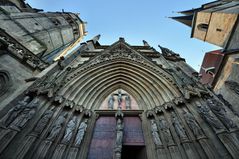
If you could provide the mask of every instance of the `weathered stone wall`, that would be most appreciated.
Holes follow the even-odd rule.
[[[42,54],[46,55],[66,45],[80,37],[84,36],[85,32],[84,27],[82,27],[83,23],[77,16],[72,13],[39,13],[21,12],[14,6],[0,6],[1,9],[0,14],[0,28],[4,29],[8,33],[12,36],[24,46],[28,49],[35,54]]]
[[[0,96],[1,105],[0,103],[0,110],[3,109],[4,106],[15,98],[25,90],[25,89],[30,85],[26,84],[25,79],[27,79],[32,77],[37,73],[35,73],[29,68],[28,68],[12,57],[7,54],[5,54],[0,56],[0,70],[3,71],[7,71],[9,74],[10,78],[9,82],[10,82],[9,88],[5,91],[7,92]]]
[[[216,83],[215,82],[214,90],[216,94],[222,94],[225,99],[230,103],[237,112],[239,112],[239,104],[238,106],[239,98],[239,94],[237,94],[234,90],[233,92],[233,88],[231,88],[224,83],[228,81],[233,81],[238,83],[239,79],[239,55],[237,52],[236,54],[228,55],[227,56],[222,69]],[[235,85],[235,89],[239,89],[236,87]]]

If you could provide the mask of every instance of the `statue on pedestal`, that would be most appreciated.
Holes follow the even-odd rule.
[[[235,128],[237,127],[233,121],[227,117],[226,110],[221,103],[213,99],[207,99],[207,103],[211,110],[222,122],[227,128]]]
[[[75,141],[75,145],[78,146],[80,145],[84,136],[85,132],[87,128],[87,119],[85,119],[80,125],[78,129],[78,130]]]
[[[154,121],[156,120],[151,120],[151,130],[153,138],[153,140],[156,146],[161,146],[162,144],[159,134],[159,133],[156,122]]]
[[[67,113],[62,113],[64,114],[60,115],[53,125],[50,132],[49,133],[47,137],[48,140],[54,140],[60,132],[66,119]]]
[[[203,106],[199,103],[196,103],[198,110],[199,113],[204,120],[211,126],[216,129],[223,129],[223,126],[218,119],[217,119],[213,116],[212,115],[210,111],[210,109],[205,106]]]
[[[52,108],[46,111],[38,122],[33,131],[33,133],[35,133],[39,135],[40,133],[41,135],[41,133],[46,126],[53,114],[53,108],[55,107],[52,107]]]
[[[183,127],[181,122],[179,120],[174,112],[173,112],[171,116],[172,123],[174,127],[177,134],[181,140],[183,140],[187,139],[187,136],[185,131]]]
[[[114,107],[114,98],[112,94],[108,100],[108,107],[109,109],[113,109]]]
[[[124,127],[122,122],[121,119],[117,119],[116,132],[117,132],[116,139],[116,147],[122,147],[123,135],[123,127]]]
[[[123,96],[120,89],[119,91],[118,89],[118,108],[121,108],[122,102],[122,96]]]
[[[75,115],[73,118],[73,119],[68,122],[65,132],[64,136],[62,140],[62,143],[66,143],[65,144],[69,143],[69,142],[72,137],[73,132],[75,128],[77,122],[76,117]]]
[[[169,129],[169,127],[167,123],[164,118],[160,118],[159,121],[159,127],[163,134],[165,142],[168,144],[170,144],[174,143],[172,138],[171,133]]]
[[[20,114],[13,122],[10,126],[12,129],[19,131],[23,128],[24,128],[27,122],[35,115],[37,107],[39,104],[39,99],[37,99],[35,100],[26,106],[22,112]]]
[[[204,135],[201,128],[200,127],[191,113],[184,111],[184,114],[183,112],[185,120],[189,127],[192,131],[195,136],[198,137],[204,136]]]
[[[125,97],[125,103],[126,109],[131,109],[131,100],[129,95],[127,94]]]
[[[6,115],[0,120],[0,126],[5,128],[10,125],[23,110],[28,103],[29,103],[30,99],[29,95],[28,97],[27,95],[23,100],[18,102],[18,104],[8,111]]]

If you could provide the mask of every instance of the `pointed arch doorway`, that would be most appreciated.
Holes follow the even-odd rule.
[[[110,159],[114,158],[116,151],[116,145],[117,131],[116,129],[117,125],[117,121],[116,116],[117,110],[121,110],[123,114],[122,120],[123,122],[123,138],[120,152],[121,154],[121,159],[132,159],[130,158],[139,159],[143,159],[147,158],[145,147],[144,134],[143,136],[142,122],[140,118],[140,115],[143,111],[139,109],[139,107],[134,97],[126,91],[122,89],[117,89],[109,94],[102,103],[98,110],[95,111],[99,116],[96,122],[90,146],[90,150],[88,154],[88,159],[95,159],[93,158],[102,159]]]

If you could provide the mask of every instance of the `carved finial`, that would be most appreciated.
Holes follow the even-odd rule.
[[[99,40],[101,36],[99,33],[97,36],[96,36],[92,39],[94,43],[95,44],[98,40],[99,42]]]
[[[121,38],[120,36],[119,41],[125,42],[125,40],[122,36]]]
[[[63,70],[65,66],[64,65],[64,60],[65,60],[64,56],[61,56],[58,62],[58,65],[61,70]]]
[[[145,46],[150,46],[147,41],[143,40],[144,47]]]

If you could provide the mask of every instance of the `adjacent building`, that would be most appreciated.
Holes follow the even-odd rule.
[[[239,12],[239,1],[235,0],[220,0],[202,5],[200,8],[178,12],[184,15],[179,17],[171,17],[174,19],[192,28],[191,37],[216,45],[222,48],[221,50],[217,50],[209,52],[205,54],[201,69],[200,71],[201,81],[204,84],[209,84],[212,88],[217,94],[222,94],[225,99],[229,101],[235,111],[239,111],[238,103],[239,99],[239,94],[234,90],[238,90],[239,76],[239,62],[238,64],[239,56],[239,22],[238,18]]]

